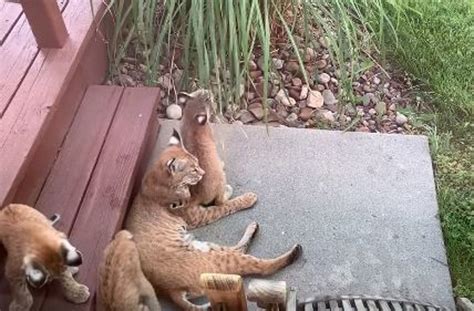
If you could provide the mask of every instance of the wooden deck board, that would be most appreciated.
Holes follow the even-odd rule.
[[[84,263],[80,269],[78,279],[89,286],[91,292],[95,292],[97,277],[97,267],[105,247],[111,239],[113,235],[121,226],[127,208],[134,183],[144,158],[148,140],[153,139],[156,134],[152,130],[157,127],[156,109],[159,98],[159,91],[155,88],[136,88],[125,90],[98,161],[72,229],[70,236],[71,243],[83,252]],[[57,290],[50,288],[48,292],[48,296],[41,310],[90,310],[95,305],[95,301],[92,297],[85,305],[73,305],[65,301]]]
[[[107,69],[106,45],[100,40],[93,40],[89,46],[65,94],[58,105],[58,109],[54,114],[53,119],[49,124],[41,143],[34,154],[31,163],[27,169],[26,173],[15,194],[13,201],[33,206],[35,205],[41,191],[54,163],[71,125],[81,102],[89,85],[96,85],[102,83]]]
[[[83,54],[87,44],[94,34],[96,27],[93,26],[101,17],[104,7],[102,0],[94,0],[90,2],[74,1],[69,4],[63,15],[70,36],[65,46],[59,50],[41,50],[29,70],[28,74],[23,80],[8,108],[2,117],[0,125],[0,164],[0,205],[7,203],[12,197],[17,186],[24,176],[25,170],[44,133],[53,111],[57,108],[58,101],[63,96]],[[95,17],[91,14],[95,11]]]
[[[14,27],[21,15],[22,11],[21,5],[4,1],[0,1],[0,46],[1,46],[11,31]]]
[[[59,230],[69,233],[71,229],[82,199],[103,145],[123,91],[122,87],[112,87],[92,86],[88,90],[80,106],[73,123],[65,140],[60,153],[42,191],[35,208],[48,217],[56,213],[61,214],[61,219],[57,226]],[[6,280],[0,275],[0,309],[6,310],[10,295]],[[35,293],[35,305],[41,305],[45,292],[41,291]],[[4,265],[4,258],[0,258],[0,265]]]
[[[0,71],[2,74],[0,77],[0,118],[2,117],[23,80],[28,73],[29,69],[37,56],[39,52],[36,41],[31,30],[31,28],[24,14],[21,14],[21,5],[17,3],[9,3],[1,1],[8,10],[5,14],[7,14],[11,11],[16,11],[12,7],[20,8],[19,16],[15,22],[15,27],[10,29],[9,35],[2,40],[0,51],[0,59],[8,61],[0,61]],[[58,0],[59,7],[64,10],[68,3],[66,0]],[[0,20],[2,20],[4,13],[0,9]],[[10,19],[11,17],[6,17]]]
[[[36,204],[36,208],[46,215],[61,214],[61,220],[56,227],[60,230],[69,233],[87,186],[103,145],[123,91],[122,87],[111,87],[93,86],[88,89],[74,121],[70,129],[60,153]]]

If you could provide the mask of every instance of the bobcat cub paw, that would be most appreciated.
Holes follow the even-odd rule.
[[[66,299],[71,302],[76,304],[80,304],[84,303],[88,300],[90,296],[90,292],[87,286],[80,284],[75,288],[69,290],[64,293]]]
[[[231,185],[227,184],[225,185],[224,194],[224,200],[226,201],[230,199],[232,197],[233,193],[233,189]]]

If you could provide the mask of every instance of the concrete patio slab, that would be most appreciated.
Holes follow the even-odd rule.
[[[270,128],[255,126],[215,125],[215,132],[228,179],[237,195],[250,190],[259,194],[259,201],[253,209],[241,212],[193,232],[200,239],[231,245],[238,241],[247,224],[255,219],[260,225],[260,231],[250,250],[251,254],[263,257],[273,257],[287,250],[295,243],[301,243],[304,251],[303,257],[293,265],[271,277],[297,287],[299,299],[329,295],[367,295],[417,300],[454,309],[450,276],[440,227],[431,160],[426,137],[355,133],[285,128]],[[167,142],[173,126],[179,129],[179,123],[164,119],[153,157],[157,157]]]

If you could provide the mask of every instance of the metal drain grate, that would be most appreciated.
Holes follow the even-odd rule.
[[[309,299],[304,302],[299,304],[298,310],[303,311],[440,311],[451,310],[448,308],[442,307],[424,303],[405,300],[391,299],[376,297],[354,296],[342,296],[338,297],[326,297]]]

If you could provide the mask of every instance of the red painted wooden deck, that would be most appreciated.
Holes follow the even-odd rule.
[[[84,253],[84,262],[77,277],[82,282],[88,285],[94,294],[97,280],[97,268],[103,250],[114,234],[121,226],[134,187],[141,178],[147,157],[155,140],[158,128],[156,110],[159,99],[159,91],[155,88],[125,88],[99,85],[104,79],[107,66],[106,52],[103,36],[97,23],[103,15],[104,5],[102,0],[82,1],[58,1],[69,36],[62,48],[39,48],[20,4],[0,1],[0,208],[11,202],[25,203],[35,207],[47,216],[58,213],[62,216],[57,228],[69,234],[71,242]],[[35,293],[34,310],[95,310],[94,296],[84,305],[73,305],[65,301],[54,283]],[[0,310],[7,310],[11,297],[8,284],[3,277],[6,253],[0,248]],[[55,1],[51,0],[23,0],[37,5],[34,1]]]

